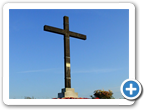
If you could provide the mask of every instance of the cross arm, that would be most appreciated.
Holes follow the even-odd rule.
[[[78,39],[86,40],[86,35],[81,34],[73,32],[70,31],[69,34],[71,37],[80,38]]]
[[[54,27],[46,25],[44,25],[44,31],[47,31],[55,33],[64,35],[65,31],[62,29],[61,29]]]

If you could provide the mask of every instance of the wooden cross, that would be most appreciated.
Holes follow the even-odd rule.
[[[69,40],[69,36],[77,38],[84,40],[86,40],[86,35],[84,35],[77,33],[69,31],[69,18],[66,16],[63,17],[64,23],[64,29],[61,29],[54,27],[46,25],[44,27],[44,31],[47,31],[55,33],[64,35],[64,63],[65,67],[64,65],[65,73],[65,88],[71,88],[71,82],[70,67],[70,49]]]

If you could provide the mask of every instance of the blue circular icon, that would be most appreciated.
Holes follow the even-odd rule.
[[[128,79],[124,81],[121,86],[121,92],[124,97],[128,99],[135,99],[140,95],[141,91],[141,86],[139,82],[135,80],[132,80]]]
[[[129,81],[125,83],[123,87],[123,91],[126,96],[131,97],[135,97],[139,92],[139,87],[137,83],[133,81]]]

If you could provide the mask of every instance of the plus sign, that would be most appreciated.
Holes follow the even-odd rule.
[[[133,93],[133,91],[134,91],[138,88],[134,88],[133,89],[132,84],[130,84],[130,88],[126,88],[127,92],[129,90],[130,91],[130,95],[134,94]]]

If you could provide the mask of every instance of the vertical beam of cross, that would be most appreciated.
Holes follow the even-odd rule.
[[[65,73],[65,88],[71,88],[71,83],[70,68],[70,51],[69,36],[69,18],[66,16],[64,16],[63,20],[64,18],[64,29],[66,32],[64,35],[64,59]]]

